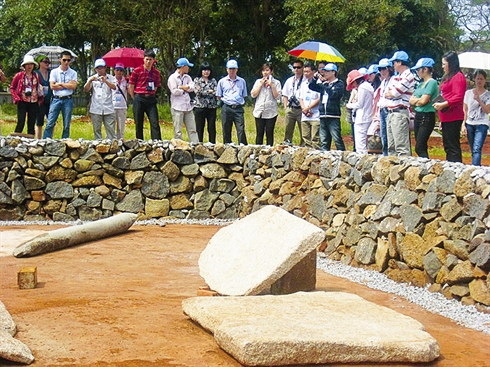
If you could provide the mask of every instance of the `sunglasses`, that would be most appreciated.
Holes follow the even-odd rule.
[[[300,66],[293,66],[293,69],[301,69],[304,67]]]
[[[385,70],[388,68],[384,67],[379,67],[378,70],[383,71],[381,70]]]
[[[62,59],[63,62],[71,62],[71,59]]]
[[[50,64],[50,61],[48,60],[42,60],[43,63]]]

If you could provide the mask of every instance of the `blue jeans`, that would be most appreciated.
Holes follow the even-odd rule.
[[[53,131],[57,121],[60,111],[62,113],[63,121],[63,126],[62,139],[69,138],[70,134],[70,127],[72,112],[74,104],[73,98],[65,99],[53,98],[50,107],[46,127],[43,135],[43,139],[49,138],[53,138]]]
[[[481,166],[481,152],[488,132],[489,126],[484,124],[474,125],[466,124],[467,134],[468,139],[472,154],[472,165],[477,166]]]
[[[388,148],[387,127],[387,123],[388,109],[386,108],[381,108],[380,111],[380,131],[383,148],[382,151],[383,156],[388,156]]]
[[[331,118],[327,117],[320,119],[320,146],[321,150],[330,150],[331,146],[331,141],[333,140],[336,146],[336,150],[345,151],[345,145],[341,135],[341,131],[340,118]]]

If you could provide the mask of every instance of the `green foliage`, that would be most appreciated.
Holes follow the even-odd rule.
[[[79,72],[80,84],[83,85],[95,59],[117,46],[148,48],[156,48],[158,66],[164,81],[175,68],[175,60],[184,55],[197,65],[190,72],[195,75],[198,64],[205,60],[211,63],[218,78],[225,74],[225,61],[232,57],[237,59],[240,67],[239,74],[247,80],[249,87],[257,77],[261,64],[267,61],[274,65],[275,75],[282,81],[291,73],[286,64],[292,59],[286,52],[304,40],[314,39],[327,42],[338,48],[347,59],[341,74],[345,74],[349,69],[372,63],[400,48],[406,50],[414,61],[421,56],[430,56],[436,59],[449,49],[457,48],[461,32],[455,25],[453,2],[465,2],[486,9],[483,0],[310,0],[304,3],[293,0],[181,0],[154,1],[106,0],[99,2],[88,0],[45,0],[36,3],[13,0],[0,0],[0,59],[6,67],[7,75],[13,75],[18,69],[23,56],[29,49],[45,44],[57,44],[73,50],[78,56],[75,67]],[[487,27],[480,30],[481,35],[489,31]]]
[[[375,1],[361,0],[312,0],[299,6],[296,0],[285,0],[285,6],[289,13],[285,20],[290,27],[285,42],[291,47],[306,39],[314,39],[326,42],[337,48],[346,58],[344,73],[354,68],[376,62],[383,57],[392,55],[395,50],[404,49],[415,60],[421,55],[431,56],[437,59],[452,45],[456,34],[446,8],[441,0],[422,1],[414,0],[379,0]]]
[[[0,106],[0,110],[2,114],[2,115],[6,115],[11,116],[17,115],[17,106],[14,104],[4,104]]]

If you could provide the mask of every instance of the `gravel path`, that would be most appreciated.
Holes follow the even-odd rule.
[[[398,296],[403,298],[422,307],[432,313],[441,315],[469,328],[477,330],[490,335],[490,313],[486,313],[478,311],[475,306],[466,306],[455,300],[450,300],[439,293],[432,293],[425,288],[416,287],[403,283],[398,283],[388,278],[383,274],[373,271],[347,266],[339,262],[330,260],[325,257],[323,253],[319,253],[317,260],[317,267],[327,273],[339,277],[344,278],[357,283],[366,285],[370,288],[394,294],[394,300]],[[490,312],[490,308],[486,309]]]

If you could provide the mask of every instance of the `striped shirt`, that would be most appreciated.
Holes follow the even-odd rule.
[[[414,76],[409,67],[407,69],[400,74],[393,76],[391,84],[387,90],[391,93],[393,97],[389,100],[388,105],[388,109],[401,108],[409,108],[410,106],[409,100],[414,90],[415,81]]]

